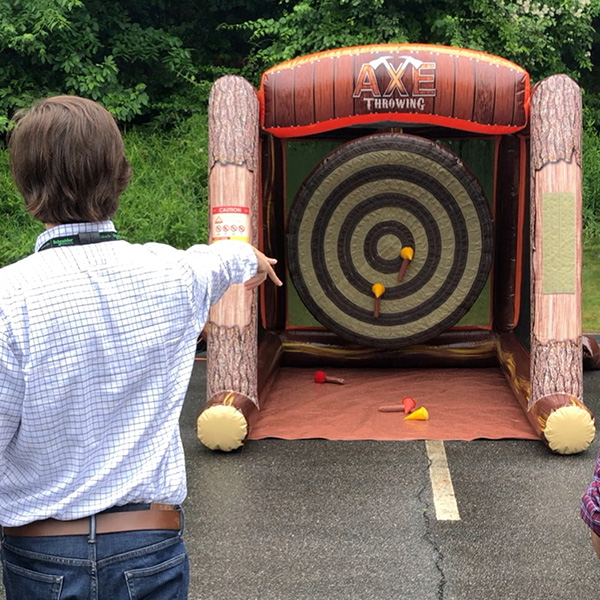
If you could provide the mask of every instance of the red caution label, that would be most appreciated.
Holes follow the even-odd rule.
[[[211,242],[227,239],[231,239],[249,242],[250,238],[251,225],[250,220],[250,208],[243,206],[219,206],[217,207],[212,207],[210,217],[210,234]]]

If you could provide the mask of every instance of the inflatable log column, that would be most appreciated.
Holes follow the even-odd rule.
[[[259,106],[255,91],[245,79],[235,76],[227,76],[215,81],[209,100],[209,146],[208,150],[210,242],[226,239],[238,239],[257,245],[258,161]],[[257,411],[257,292],[248,291],[240,284],[230,287],[220,301],[212,307],[205,331],[207,339],[207,405],[197,419],[197,434],[200,441],[211,449],[229,451],[241,446],[248,432],[249,422]]]
[[[530,377],[531,385],[528,409],[537,420],[542,437],[553,451],[563,454],[572,454],[585,450],[595,437],[594,417],[582,402],[583,371],[581,301],[581,266],[582,244],[581,198],[582,190],[581,165],[581,94],[578,85],[565,75],[556,75],[538,83],[533,92],[531,106],[531,331]]]

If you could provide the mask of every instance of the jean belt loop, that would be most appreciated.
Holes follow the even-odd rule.
[[[90,523],[89,540],[91,542],[96,542],[96,515],[91,515],[89,518]]]
[[[182,506],[178,506],[178,511],[179,509],[181,523],[180,530],[180,535],[183,535],[185,531],[185,512]]]

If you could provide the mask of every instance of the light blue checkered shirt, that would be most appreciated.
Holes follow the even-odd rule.
[[[197,337],[207,320],[209,309],[232,283],[240,283],[256,274],[256,258],[249,244],[231,241],[195,246],[184,252],[161,244],[134,245],[122,240],[36,251],[47,239],[89,231],[115,231],[112,222],[60,225],[39,235],[35,254],[0,270],[0,525],[17,526],[45,518],[74,519],[96,513],[112,506],[135,502],[181,503],[186,495],[185,465],[178,422],[193,365]]]

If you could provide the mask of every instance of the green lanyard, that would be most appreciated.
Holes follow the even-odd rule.
[[[83,232],[73,235],[53,238],[47,241],[39,248],[38,252],[51,248],[55,248],[69,246],[93,244],[108,241],[120,240],[122,238],[115,232]]]

